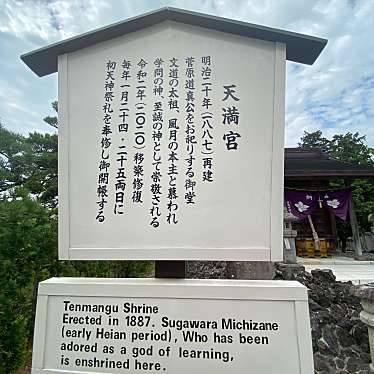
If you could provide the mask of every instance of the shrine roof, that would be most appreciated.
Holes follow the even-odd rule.
[[[361,178],[374,177],[374,169],[373,167],[337,160],[331,157],[325,152],[320,149],[292,148],[285,148],[285,160],[284,164],[285,168],[284,173],[285,179],[302,179],[315,178],[315,177],[327,179],[342,178]]]
[[[52,73],[57,72],[57,61],[59,55],[76,51],[86,47],[118,37],[128,33],[134,32],[159,23],[168,20],[250,38],[273,42],[278,42],[286,44],[286,56],[287,60],[310,65],[313,64],[327,43],[326,39],[311,36],[287,31],[263,26],[220,17],[189,11],[169,7],[165,7],[158,10],[135,17],[64,40],[33,51],[22,55],[21,58],[29,67],[33,71],[39,76],[44,76]]]

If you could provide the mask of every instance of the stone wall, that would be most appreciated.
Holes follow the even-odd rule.
[[[308,287],[311,326],[315,368],[315,374],[369,374],[369,366],[370,358],[367,328],[359,318],[361,307],[359,299],[350,294],[352,282],[337,282],[331,270],[316,270],[309,274],[303,267],[278,264],[273,268],[274,279],[296,280]],[[251,279],[251,264],[247,263],[244,267],[240,266],[237,271],[233,271],[234,263],[227,264],[223,262],[187,262],[187,277],[192,278],[238,278]],[[244,275],[240,269],[250,269]],[[253,267],[257,269],[257,264],[253,263]],[[256,279],[260,279],[257,272]],[[269,279],[267,273],[264,278]]]
[[[295,269],[291,278],[300,282],[308,288],[310,316],[315,367],[315,372],[319,374],[369,374],[370,355],[367,328],[358,317],[361,307],[359,299],[350,294],[352,282],[337,282],[331,270],[315,270],[310,274],[301,267],[299,269]],[[286,279],[284,268],[277,266],[277,272],[276,279]]]

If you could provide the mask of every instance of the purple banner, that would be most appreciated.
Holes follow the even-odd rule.
[[[289,190],[285,189],[285,204],[288,212],[301,219],[306,219],[308,215],[313,214],[314,210],[318,207],[318,203],[323,204],[319,207],[326,207],[331,213],[344,220],[346,219],[352,192],[350,188],[345,189],[325,191],[303,191]]]
[[[317,202],[318,196],[315,192],[303,191],[285,190],[285,202],[288,212],[292,214],[300,219],[305,219],[309,215],[313,213],[317,206]]]
[[[339,190],[321,192],[320,195],[324,205],[331,213],[344,220],[346,219],[352,192],[350,189],[343,189]]]

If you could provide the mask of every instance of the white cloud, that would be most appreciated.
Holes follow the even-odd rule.
[[[3,12],[0,19],[1,20],[0,27],[0,32],[7,33],[20,37],[27,35],[40,38],[41,39],[47,41],[57,36],[57,32],[53,26],[53,18],[47,6],[43,6],[42,2],[9,0],[10,1],[4,1],[2,6]]]
[[[0,0],[0,51],[3,45],[2,41],[11,36],[16,44],[6,59],[0,58],[0,95],[5,96],[6,102],[0,102],[0,116],[15,130],[25,131],[26,123],[22,119],[25,111],[32,113],[40,113],[40,119],[48,113],[50,101],[56,98],[56,76],[41,79],[34,78],[19,61],[18,56],[23,52],[161,7],[168,5],[222,16],[327,38],[329,42],[325,50],[313,66],[306,66],[288,63],[287,73],[286,118],[286,145],[296,145],[303,131],[312,131],[320,129],[328,136],[337,132],[358,131],[362,134],[367,134],[369,144],[374,145],[374,69],[374,39],[371,34],[374,27],[374,1],[326,0],[218,0],[190,1],[174,0],[170,1],[156,0],[131,1],[125,0],[39,0],[31,1],[9,0]],[[11,80],[17,79],[18,83],[15,90]],[[18,110],[13,106],[11,112],[9,102],[19,106]],[[38,130],[47,131],[42,123]],[[3,109],[7,101],[9,109]],[[27,99],[33,96],[29,105]],[[25,123],[20,129],[20,123]],[[9,71],[13,73],[10,78]]]
[[[287,95],[287,144],[295,145],[295,138],[299,138],[305,126],[310,126],[300,122],[300,118],[310,121],[316,129],[322,129],[326,136],[349,131],[354,132],[358,131],[362,134],[366,134],[370,144],[374,145],[374,134],[371,128],[373,121],[373,113],[371,105],[374,101],[373,84],[369,82],[374,78],[374,41],[371,35],[371,31],[374,25],[374,19],[368,15],[374,13],[374,2],[365,1],[359,2],[353,7],[350,2],[336,1],[316,3],[326,20],[318,26],[323,36],[328,38],[329,42],[325,50],[315,65],[311,67],[304,67],[296,72],[289,68]],[[309,114],[309,119],[300,116],[305,112]]]

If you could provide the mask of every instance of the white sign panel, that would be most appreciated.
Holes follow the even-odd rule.
[[[60,373],[157,373],[223,373],[241,374],[249,371],[253,374],[273,373],[286,374],[313,374],[313,366],[307,295],[306,288],[297,282],[277,281],[157,280],[53,278],[40,284],[39,288],[33,354],[33,374]]]
[[[161,24],[77,51],[59,57],[59,127],[60,183],[59,187],[60,241],[60,259],[153,259],[282,260],[282,209],[285,45],[252,39],[166,21]]]

